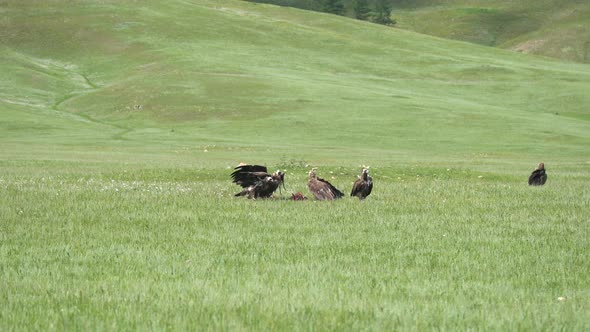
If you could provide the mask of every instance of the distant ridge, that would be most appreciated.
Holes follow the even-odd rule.
[[[550,0],[534,1],[520,0],[510,1],[488,0],[449,0],[444,2],[429,0],[415,2],[412,6],[397,7],[393,14],[397,21],[397,27],[439,37],[466,41],[484,45],[503,48],[524,53],[547,56],[575,62],[590,63],[590,1],[576,0]]]
[[[537,1],[519,0],[506,1],[496,0],[389,0],[392,10],[391,18],[396,22],[395,27],[434,36],[502,48],[524,53],[547,56],[575,62],[590,63],[590,1],[576,0],[541,0]],[[291,0],[247,0],[252,2],[267,3],[310,10],[330,12],[326,5],[327,1]],[[340,16],[373,18],[376,1],[367,0],[365,10],[369,10],[359,16],[355,0],[340,0]]]

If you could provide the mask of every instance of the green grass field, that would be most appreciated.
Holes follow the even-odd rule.
[[[49,1],[9,1],[0,4],[0,273],[0,330],[502,330],[588,330],[590,326],[590,188],[590,66],[436,38],[329,15],[237,1]],[[286,189],[273,199],[253,201],[232,196],[240,189],[229,182],[231,169],[241,161],[286,170]],[[334,202],[286,201],[292,192],[308,193],[305,184],[310,166],[347,194],[362,165],[370,165],[376,189],[364,202],[348,197]],[[528,187],[526,179],[539,161],[545,161],[549,179],[544,187]]]

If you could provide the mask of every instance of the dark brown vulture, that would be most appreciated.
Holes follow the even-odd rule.
[[[321,200],[332,200],[342,198],[344,194],[327,181],[323,179],[316,176],[315,169],[312,169],[309,173],[308,182],[307,184],[310,191],[316,199]]]
[[[241,165],[236,167],[231,175],[232,179],[232,182],[237,184],[244,188],[241,192],[234,196],[246,196],[250,199],[265,198],[271,197],[274,192],[281,184],[284,186],[284,173],[277,170],[275,173],[269,174],[265,166],[253,165]]]
[[[544,163],[539,163],[539,164],[535,170],[533,171],[529,177],[528,182],[529,185],[536,186],[544,185],[547,179],[547,175],[544,168]]]
[[[355,196],[362,200],[366,198],[371,192],[373,187],[373,183],[372,178],[368,175],[369,169],[363,168],[361,174],[355,182],[354,181],[353,187],[351,192],[351,196]]]

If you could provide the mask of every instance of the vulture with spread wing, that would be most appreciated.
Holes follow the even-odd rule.
[[[355,182],[354,181],[353,187],[351,192],[351,196],[355,196],[362,200],[366,198],[371,192],[373,187],[373,183],[372,178],[368,174],[369,172],[367,168],[363,168],[361,174]]]
[[[307,184],[310,191],[316,199],[321,200],[332,200],[342,198],[344,194],[327,181],[321,178],[318,178],[315,172],[315,169],[312,169],[309,173],[308,182]]]
[[[537,186],[544,185],[547,179],[547,175],[544,168],[544,163],[539,163],[539,164],[535,170],[533,171],[529,177],[528,182],[529,185]]]
[[[269,198],[280,185],[284,185],[284,173],[277,170],[275,173],[269,174],[265,166],[255,165],[241,165],[236,167],[231,175],[232,179],[232,182],[237,184],[244,188],[241,192],[234,196],[246,196],[250,199],[265,198]]]

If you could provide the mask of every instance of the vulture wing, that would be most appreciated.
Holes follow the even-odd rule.
[[[266,166],[254,165],[243,165],[235,168],[233,173],[231,174],[232,182],[237,184],[245,188],[254,185],[261,180],[269,176]]]
[[[352,189],[350,196],[357,196],[363,192],[364,182],[360,177],[354,182]]]
[[[371,193],[373,186],[372,178],[367,176],[367,180],[363,180],[362,178],[359,178],[354,182],[353,187],[351,192],[351,196],[356,196],[360,199],[363,199],[367,197]]]
[[[351,193],[351,196],[355,196],[362,200],[366,198],[371,192],[373,187],[372,177],[368,176],[369,171],[367,168],[363,168],[360,175],[354,183]]]
[[[308,187],[316,199],[321,200],[332,200],[340,198],[344,196],[344,194],[327,181],[321,178],[313,178],[308,181]]]
[[[538,169],[534,171],[533,171],[528,180],[529,185],[537,186],[540,185],[544,185],[547,179],[547,175],[544,169]]]
[[[547,175],[545,171],[544,164],[543,162],[542,162],[538,164],[537,168],[533,171],[529,177],[528,181],[529,185],[537,186],[542,185],[544,185],[547,179]]]
[[[284,181],[284,173],[280,172],[269,174],[265,166],[255,165],[240,165],[233,170],[235,171],[231,174],[232,182],[237,184],[244,188],[241,192],[234,196],[246,196],[253,199],[260,198],[266,198],[271,197],[274,192]]]

